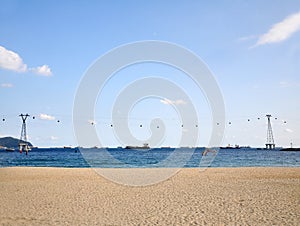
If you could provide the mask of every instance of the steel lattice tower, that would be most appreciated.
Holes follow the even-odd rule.
[[[19,149],[21,154],[23,149],[27,152],[25,153],[28,154],[29,147],[28,146],[27,140],[26,123],[26,119],[31,115],[27,114],[26,115],[20,114],[19,117],[21,117],[22,121],[22,125],[21,134],[19,142]]]
[[[268,120],[267,136],[267,141],[265,145],[266,145],[266,149],[274,149],[275,147],[274,139],[273,134],[271,123],[270,117],[271,118],[272,116],[270,115],[266,115],[266,116]]]

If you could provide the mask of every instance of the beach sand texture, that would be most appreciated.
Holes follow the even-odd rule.
[[[210,168],[203,172],[199,172],[199,169],[184,169],[174,176],[167,180],[155,185],[143,187],[133,187],[116,184],[100,176],[93,169],[49,168],[36,168],[16,167],[16,168],[0,168],[0,225],[7,225],[300,225],[300,168]]]

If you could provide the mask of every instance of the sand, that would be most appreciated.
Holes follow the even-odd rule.
[[[100,176],[91,169],[43,168],[0,168],[0,225],[7,225],[300,225],[300,168],[210,168],[203,172],[199,172],[199,169],[185,169],[169,179],[155,185],[142,187],[136,187],[126,186],[114,183]]]

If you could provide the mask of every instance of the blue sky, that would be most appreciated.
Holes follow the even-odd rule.
[[[74,97],[81,79],[88,68],[97,58],[113,48],[131,42],[146,40],[160,40],[175,43],[192,51],[204,61],[213,73],[221,89],[225,103],[227,126],[222,145],[233,144],[263,146],[266,140],[266,113],[271,113],[276,146],[289,146],[292,141],[295,146],[300,146],[300,40],[300,1],[139,1],[34,1],[0,0],[0,6],[0,116],[6,120],[0,122],[0,136],[10,136],[19,137],[21,127],[20,113],[28,113],[37,118],[28,118],[28,129],[29,139],[35,146],[49,146],[78,145],[73,133],[72,114]],[[197,90],[187,78],[171,69],[149,65],[141,69],[141,73],[125,70],[114,77],[98,99],[95,119],[85,119],[85,121],[94,120],[99,135],[106,146],[120,146],[110,126],[111,120],[110,115],[114,97],[124,86],[140,76],[157,75],[163,75],[168,79],[181,84],[193,99],[199,115],[200,138],[199,145],[205,146],[211,129],[209,108],[201,91]],[[135,109],[129,117],[132,133],[142,140],[149,136],[149,120],[156,115],[165,119],[168,130],[164,146],[175,146],[181,131],[173,126],[179,124],[174,109],[169,105],[157,100],[147,100]]]

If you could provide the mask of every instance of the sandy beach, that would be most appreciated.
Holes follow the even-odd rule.
[[[47,168],[34,168],[17,167],[15,168],[0,168],[0,225],[7,225],[300,225],[300,168],[210,168],[203,172],[199,172],[199,169],[184,169],[174,176],[156,185],[141,187],[131,187],[114,183],[100,176],[93,169]]]

